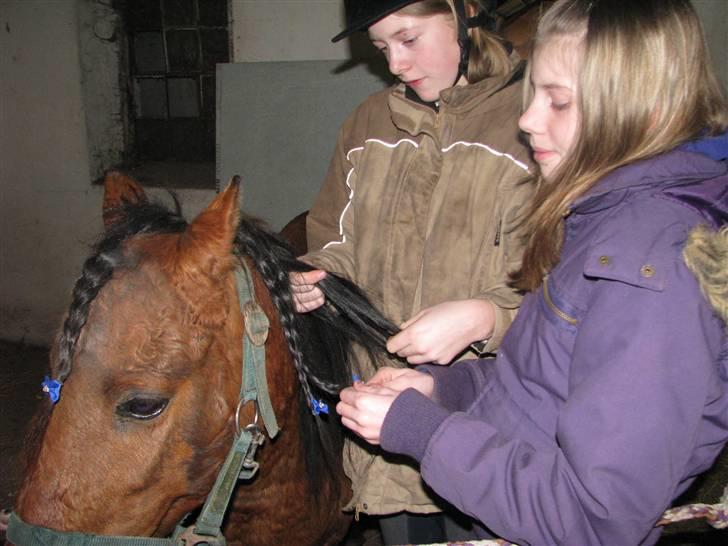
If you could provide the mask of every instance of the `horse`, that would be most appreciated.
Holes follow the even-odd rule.
[[[182,217],[178,204],[172,208],[150,202],[139,183],[118,171],[105,176],[103,211],[105,230],[76,283],[68,313],[51,352],[51,376],[43,384],[51,399],[34,427],[37,437],[10,521],[7,539],[17,544],[83,535],[165,537],[173,533],[179,544],[270,544],[337,545],[348,530],[352,518],[340,509],[352,493],[341,463],[343,430],[334,411],[324,413],[336,400],[339,389],[352,382],[353,367],[348,354],[352,342],[380,351],[397,328],[380,315],[357,287],[331,273],[320,285],[329,303],[311,314],[294,312],[288,274],[313,269],[296,259],[282,240],[239,210],[239,181],[236,177],[189,225]],[[222,529],[217,538],[197,531],[188,522],[218,482],[227,482],[232,498],[223,522],[224,507],[214,515]],[[243,451],[245,462],[231,477],[216,479],[231,445],[251,429],[253,439]],[[254,371],[246,351],[262,349],[264,368]],[[256,396],[243,398],[249,376],[259,381]]]

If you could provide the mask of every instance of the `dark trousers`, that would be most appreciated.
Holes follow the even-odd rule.
[[[471,540],[479,538],[474,529],[472,523],[467,517],[459,515],[453,516],[444,513],[424,514],[417,514],[403,512],[390,516],[383,516],[379,518],[379,524],[385,546],[412,544],[426,544],[438,542]]]

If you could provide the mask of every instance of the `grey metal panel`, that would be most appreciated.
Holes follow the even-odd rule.
[[[232,175],[239,174],[243,180],[243,210],[266,220],[277,231],[299,213],[309,209],[325,175],[334,148],[339,127],[347,115],[368,95],[387,85],[364,64],[354,66],[341,73],[334,72],[342,66],[342,61],[302,61],[298,62],[265,62],[220,64],[217,68],[217,181],[224,186]]]

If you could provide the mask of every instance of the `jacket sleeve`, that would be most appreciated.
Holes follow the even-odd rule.
[[[427,373],[433,376],[435,389],[433,393],[432,399],[449,411],[466,411],[476,398],[485,388],[494,370],[495,358],[456,361],[448,366],[434,365],[429,364],[417,366],[417,371]]]
[[[500,264],[494,264],[493,269],[499,271],[492,283],[483,290],[477,297],[489,300],[495,307],[495,321],[493,333],[483,347],[479,347],[479,353],[492,353],[497,351],[504,335],[514,319],[523,297],[520,293],[509,286],[509,274],[519,269],[525,249],[524,231],[521,222],[523,213],[533,194],[535,186],[530,182],[524,181],[529,172],[514,165],[507,176],[511,181],[511,188],[502,195],[502,205],[497,236],[504,249]]]
[[[354,191],[353,166],[347,157],[347,151],[350,147],[347,143],[350,139],[352,128],[355,124],[356,111],[345,122],[339,132],[335,150],[324,182],[307,217],[307,241],[309,251],[303,259],[319,268],[335,272],[353,281],[355,270],[353,249],[354,237],[354,208],[353,203]]]
[[[725,385],[718,380],[716,362],[724,336],[721,325],[699,295],[697,285],[684,266],[679,265],[669,287],[659,292],[619,282],[597,281],[590,306],[578,331],[572,356],[569,397],[561,406],[554,445],[535,446],[521,439],[530,436],[527,431],[499,431],[499,422],[489,422],[488,415],[469,412],[447,412],[442,406],[410,390],[396,400],[385,419],[381,442],[384,449],[420,459],[423,479],[441,496],[500,535],[520,544],[635,544],[656,539],[655,522],[677,493],[692,457],[702,457],[709,465],[717,454],[725,438],[707,446],[695,445],[697,432],[710,418],[720,420],[718,413],[704,417],[711,409],[725,411]],[[420,422],[425,423],[423,436],[412,432]],[[536,427],[533,422],[524,422],[522,427]]]

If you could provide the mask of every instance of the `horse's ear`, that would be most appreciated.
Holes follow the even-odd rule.
[[[209,254],[221,257],[230,255],[240,216],[239,207],[240,178],[236,176],[230,180],[228,185],[192,222],[186,230],[183,245],[191,247],[189,250],[193,252],[204,249]]]
[[[220,317],[220,310],[224,307],[219,299],[222,279],[234,266],[233,246],[240,216],[239,203],[240,179],[235,175],[227,187],[189,225],[180,240],[178,258],[176,262],[175,281],[181,293],[188,301],[201,322],[212,325],[218,324],[224,317]]]
[[[128,176],[118,171],[108,171],[105,175],[103,183],[104,185],[104,195],[102,211],[102,216],[104,225],[107,229],[118,221],[123,217],[125,205],[131,205],[145,203],[148,201],[145,193],[141,186],[134,180]]]

